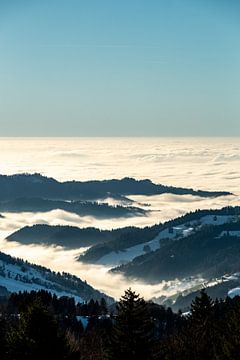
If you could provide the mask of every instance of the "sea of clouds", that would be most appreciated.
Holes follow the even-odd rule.
[[[130,225],[141,226],[150,225],[168,220],[195,209],[219,208],[229,205],[239,205],[240,187],[240,138],[234,138],[123,138],[67,138],[51,139],[41,138],[13,139],[1,138],[0,143],[0,174],[10,174],[26,172],[32,173],[37,172],[47,176],[53,177],[61,181],[70,180],[87,180],[132,177],[139,179],[147,178],[157,183],[206,190],[217,190],[230,191],[234,195],[223,197],[206,199],[187,195],[181,196],[166,194],[155,196],[131,196],[132,200],[136,201],[137,205],[151,210],[148,216],[114,219],[97,219],[88,216],[82,217],[59,210],[43,213],[22,213],[18,214],[10,213],[4,214],[5,218],[0,220],[1,250],[13,255],[21,257],[35,263],[43,265],[56,270],[72,272],[96,287],[116,297],[120,296],[126,287],[131,286],[146,297],[157,296],[184,288],[190,285],[176,281],[167,285],[163,283],[152,286],[138,282],[130,282],[119,275],[109,275],[108,268],[101,266],[90,266],[75,261],[79,251],[66,251],[59,247],[23,246],[16,243],[8,243],[3,239],[9,234],[26,225],[43,223],[53,225],[62,224],[82,227],[93,226],[105,229],[111,229]]]

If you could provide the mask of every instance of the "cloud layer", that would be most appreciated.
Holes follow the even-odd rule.
[[[205,199],[191,196],[179,196],[167,194],[149,197],[143,196],[136,196],[130,197],[144,207],[153,210],[147,217],[134,217],[126,219],[118,219],[104,220],[91,217],[82,217],[59,210],[55,210],[47,213],[39,213],[5,214],[5,219],[0,219],[0,238],[3,239],[12,232],[24,226],[39,223],[71,225],[82,227],[91,226],[108,229],[132,225],[143,226],[165,221],[183,214],[191,210],[209,208],[218,208],[229,205],[239,205],[240,187],[240,142],[238,138],[232,139],[191,139],[175,138],[171,139],[157,138],[146,139],[142,138],[94,139],[79,138],[67,139],[2,139],[0,141],[0,174],[10,174],[22,172],[37,172],[62,180],[85,180],[119,178],[127,176],[140,179],[148,178],[157,183],[207,190],[223,190],[233,192],[234,196]],[[61,248],[32,246],[28,247],[13,243],[8,243],[1,239],[1,249],[13,255],[21,257],[35,263],[44,265],[53,269],[72,272],[96,287],[103,290],[109,294],[117,297],[121,295],[126,287],[131,286],[147,298],[173,292],[177,288],[183,288],[190,285],[177,282],[167,284],[163,283],[153,286],[137,282],[129,282],[120,275],[109,275],[106,267],[85,265],[75,261],[77,251],[65,251]],[[198,279],[193,281],[202,281]]]
[[[126,289],[130,287],[138,292],[147,299],[166,295],[170,296],[178,291],[182,291],[191,287],[204,281],[202,278],[196,278],[191,280],[183,281],[176,280],[167,282],[164,281],[156,285],[151,285],[140,282],[127,280],[121,275],[108,273],[109,268],[103,266],[84,264],[75,260],[79,254],[79,250],[64,250],[60,247],[47,246],[23,245],[13,242],[8,242],[4,240],[0,240],[1,249],[6,253],[21,258],[26,258],[26,252],[27,254],[27,259],[33,263],[37,262],[37,263],[57,271],[63,271],[72,273],[84,280],[86,279],[91,285],[103,291],[117,299],[123,294]]]
[[[149,178],[156,182],[168,185],[181,186],[214,190],[227,190],[240,193],[237,179],[240,175],[240,142],[238,138],[186,138],[93,138],[25,139],[10,139],[0,138],[1,151],[0,156],[0,173],[12,174],[18,172],[39,172],[61,180],[85,180],[119,178],[130,176],[138,178]],[[226,182],[226,176],[234,173],[230,180]]]

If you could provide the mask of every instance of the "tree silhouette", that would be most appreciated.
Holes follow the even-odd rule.
[[[139,295],[130,289],[128,289],[122,297],[117,307],[117,315],[115,325],[113,330],[112,349],[113,353],[111,358],[120,360],[151,359],[152,344],[153,338],[153,326],[147,309],[147,305],[143,298],[140,298]]]
[[[214,304],[213,300],[209,297],[204,288],[200,293],[200,296],[196,297],[191,306],[191,314],[192,312],[191,322],[190,326],[192,343],[194,344],[195,352],[195,359],[203,359],[207,360],[218,359],[217,355],[221,347],[219,333],[218,323],[215,319],[215,313]]]
[[[56,359],[60,360],[64,358],[65,348],[65,343],[63,338],[58,333],[58,325],[53,316],[49,312],[46,307],[39,303],[36,303],[28,307],[26,311],[20,314],[20,319],[16,327],[11,328],[8,334],[9,357],[13,360],[39,360],[46,359],[44,360]]]

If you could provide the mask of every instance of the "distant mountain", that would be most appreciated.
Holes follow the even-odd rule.
[[[22,197],[24,198],[18,198],[11,200],[5,201],[0,201],[0,211],[5,212],[47,212],[55,209],[59,209],[82,216],[93,216],[97,218],[114,218],[134,216],[142,216],[148,212],[140,208],[129,206],[126,207],[118,205],[116,206],[111,206],[106,203],[100,203],[89,201],[71,201],[55,200],[51,200],[40,198]]]
[[[120,236],[131,231],[131,227],[122,229],[108,230],[100,230],[96,228],[81,228],[70,226],[54,226],[43,224],[38,224],[31,226],[26,226],[19,230],[18,230],[7,237],[7,241],[15,241],[19,242],[23,244],[37,244],[54,245],[58,245],[62,246],[66,248],[76,248],[93,246],[93,245],[105,243],[116,240]]]
[[[231,193],[223,191],[205,191],[167,186],[152,183],[150,180],[136,180],[132,178],[124,178],[120,180],[115,179],[99,181],[84,181],[86,182],[75,181],[59,182],[52,178],[45,177],[39,174],[18,174],[13,176],[0,175],[0,201],[11,200],[24,197],[37,197],[46,199],[69,200],[89,200],[104,199],[109,197],[116,198],[124,198],[129,195],[154,195],[166,193],[181,195],[185,195],[187,194],[204,197],[212,197],[230,195]]]
[[[208,215],[203,215],[202,211],[196,212],[195,218],[193,214],[181,218],[189,220],[176,228],[169,227],[169,236],[165,238],[162,244],[157,250],[148,252],[140,256],[135,257],[133,260],[112,270],[112,271],[122,273],[127,276],[140,279],[152,283],[157,283],[163,280],[171,280],[201,275],[203,278],[208,279],[230,273],[240,271],[239,257],[240,255],[240,234],[239,207],[227,208],[217,211],[208,211]],[[177,232],[172,236],[174,230]],[[199,217],[200,213],[203,216]]]
[[[89,301],[91,299],[100,300],[103,296],[108,303],[112,303],[113,299],[95,289],[77,277],[67,273],[62,273],[62,274],[54,272],[44,267],[31,264],[22,260],[14,258],[1,252],[0,253],[0,283],[3,291],[13,292],[24,291],[38,290],[42,289],[54,293],[58,296],[65,296],[74,297],[79,302]]]

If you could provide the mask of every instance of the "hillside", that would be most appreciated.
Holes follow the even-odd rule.
[[[212,286],[206,287],[206,291],[209,296],[214,300],[219,299],[224,299],[228,296],[233,297],[240,294],[240,274],[238,273],[228,277],[223,277],[219,283]],[[187,294],[181,294],[177,297],[176,301],[172,303],[168,301],[168,305],[171,306],[174,311],[178,311],[180,309],[183,311],[188,311],[192,302],[196,297],[200,295],[200,290],[196,290]]]
[[[152,241],[158,234],[162,226],[163,225],[155,225],[150,227],[138,228],[133,227],[120,229],[117,237],[109,241],[105,241],[91,247],[82,255],[80,255],[79,260],[83,262],[90,263],[95,263],[105,265],[115,266],[120,263],[130,261],[133,257],[137,256],[138,252],[145,253],[144,246],[145,243],[151,245]],[[160,241],[155,241],[158,246]]]
[[[0,201],[9,200],[25,197],[38,197],[47,199],[64,200],[89,200],[104,199],[110,197],[124,200],[127,195],[154,195],[168,193],[182,195],[188,194],[203,197],[212,197],[230,195],[230,193],[225,191],[205,191],[174,187],[170,186],[165,186],[161,184],[155,184],[148,180],[136,180],[132,178],[125,178],[118,180],[117,179],[98,181],[87,181],[83,182],[79,181],[74,181],[60,182],[52,178],[45,177],[39,174],[17,174],[12,176],[0,175]]]
[[[6,201],[0,201],[0,211],[5,212],[46,212],[57,209],[63,210],[72,213],[76,214],[80,216],[93,216],[97,218],[114,218],[134,216],[141,216],[146,215],[147,211],[137,207],[129,206],[119,206],[121,205],[112,206],[106,203],[101,203],[90,201],[74,201],[52,200],[40,198],[33,197],[24,197]]]
[[[62,246],[66,248],[76,248],[87,247],[95,245],[100,243],[104,243],[116,240],[119,236],[134,230],[134,228],[127,228],[112,230],[100,230],[96,228],[81,228],[70,226],[53,226],[45,224],[37,224],[32,226],[26,226],[8,236],[7,239],[9,241],[16,241],[23,244],[37,244],[54,245],[58,245]]]
[[[200,229],[202,225],[218,225],[226,220],[235,216],[240,212],[238,206],[233,208],[225,208],[217,210],[198,210],[187,214],[175,219],[165,222],[165,223],[142,229],[135,229],[134,231],[128,232],[116,239],[111,241],[96,245],[87,250],[84,254],[80,256],[80,260],[84,262],[101,264],[111,266],[116,266],[127,263],[137,257],[156,250],[161,246],[170,240],[178,240],[187,237]]]
[[[91,299],[95,299],[100,300],[103,296],[106,301],[111,303],[114,300],[87,284],[86,282],[75,276],[67,273],[56,273],[44,267],[32,264],[19,259],[14,258],[1,252],[0,253],[0,284],[9,292],[27,291],[36,290],[46,290],[59,296],[65,296],[74,297],[76,301],[81,302],[89,301]]]
[[[156,283],[162,280],[172,280],[176,278],[185,278],[189,276],[196,276],[200,275],[204,278],[208,279],[230,273],[240,271],[239,261],[240,249],[240,223],[237,217],[230,215],[226,215],[205,216],[198,220],[198,224],[193,231],[186,236],[179,236],[175,238],[170,238],[158,249],[137,257],[125,265],[113,269],[114,272],[119,272],[123,273],[127,276],[141,279],[151,283]]]

